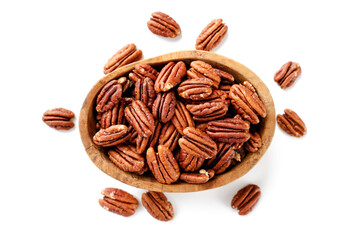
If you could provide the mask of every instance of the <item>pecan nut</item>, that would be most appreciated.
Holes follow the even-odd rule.
[[[101,90],[97,97],[96,104],[97,104],[96,108],[97,112],[104,112],[111,109],[120,101],[123,91],[122,83],[124,82],[125,77],[123,77],[117,80],[112,80],[110,81],[106,84],[104,86]]]
[[[149,137],[150,135],[154,133],[155,128],[155,124],[153,116],[148,109],[144,103],[139,100],[134,100],[131,104],[125,108],[125,116],[127,120],[134,129],[135,129],[137,133],[143,137]]]
[[[195,46],[197,50],[202,50],[209,51],[216,47],[223,39],[225,36],[227,32],[228,28],[223,22],[222,24],[222,19],[214,19],[204,28],[198,37],[196,41],[196,45]]]
[[[97,145],[105,147],[113,146],[124,142],[128,140],[130,136],[128,133],[128,127],[124,125],[113,125],[108,128],[104,129],[101,129],[95,134],[93,138],[93,142]]]
[[[239,210],[239,215],[245,215],[249,213],[251,211],[258,201],[260,197],[261,193],[260,189],[257,185],[251,184],[243,188],[238,191],[233,198],[231,202],[231,207],[235,209]]]
[[[193,116],[194,121],[209,121],[220,118],[226,115],[226,114],[228,110],[228,105],[227,101],[221,99],[217,99],[212,101],[207,101],[196,104],[187,104],[186,107]]]
[[[242,143],[248,141],[250,137],[249,128],[250,130],[250,123],[239,118],[226,118],[222,119],[211,121],[207,123],[206,133],[212,138],[220,142],[235,143]]]
[[[262,142],[260,134],[257,132],[251,131],[250,134],[250,138],[244,145],[245,149],[250,152],[257,152],[260,147],[262,146]]]
[[[149,213],[151,216],[158,220],[163,221],[168,221],[174,218],[174,212],[172,204],[168,201],[166,196],[161,192],[156,192],[150,191],[142,194],[142,203],[145,208]]]
[[[170,91],[168,92],[162,92],[158,93],[153,105],[152,106],[152,113],[154,117],[154,119],[159,119],[161,122],[166,123],[170,121],[174,115],[175,113],[175,109],[177,101],[176,102],[176,97],[174,91]]]
[[[202,169],[198,172],[200,173],[183,173],[180,175],[180,179],[188,183],[195,184],[200,184],[208,182],[215,174],[215,171],[211,169],[210,168],[207,172],[205,169]]]
[[[281,129],[285,131],[287,133],[292,136],[299,137],[301,137],[306,134],[307,130],[305,124],[299,116],[293,111],[289,109],[285,109],[283,115],[279,114],[277,116],[277,122]]]
[[[219,85],[221,80],[221,76],[218,73],[216,69],[215,69],[209,64],[199,60],[195,61],[192,61],[190,64],[191,68],[187,71],[187,76],[192,79],[197,78],[207,78],[213,81],[214,84],[213,84],[215,88],[218,88]]]
[[[196,78],[194,79],[189,79],[182,82],[177,89],[179,96],[185,99],[189,99],[197,101],[197,100],[201,100],[211,95],[213,91],[212,88],[214,85],[213,81],[209,79],[205,78]]]
[[[155,81],[158,75],[158,72],[148,64],[137,64],[131,73],[129,73],[129,79],[134,83],[142,79],[144,79],[147,77],[154,81]]]
[[[278,83],[282,89],[285,89],[289,87],[293,84],[300,74],[301,72],[301,68],[299,64],[294,62],[288,61],[290,62],[285,63],[275,74],[274,77],[274,81]]]
[[[189,154],[185,151],[182,149],[179,150],[181,151],[178,151],[175,157],[178,162],[181,169],[186,172],[192,172],[200,169],[203,164],[205,160],[205,158],[197,157]]]
[[[179,133],[176,129],[172,122],[168,122],[162,127],[160,135],[158,140],[158,144],[166,146],[170,151],[174,151],[178,145],[178,141],[180,137],[181,137]]]
[[[213,157],[207,160],[205,166],[215,171],[216,175],[224,172],[230,165],[232,161],[231,161],[235,156],[235,152],[231,144],[225,143],[218,143],[217,148],[219,149],[218,150],[217,154]]]
[[[181,149],[182,149],[189,154],[198,157],[208,159],[206,158],[211,158],[216,155],[217,151],[217,146],[215,142],[205,133],[200,130],[193,127],[188,127],[183,130],[183,134],[184,134],[182,138],[180,138],[178,142]]]
[[[110,126],[124,124],[125,120],[124,112],[125,106],[125,101],[123,101],[119,100],[121,101],[112,108],[113,109],[108,110],[102,114],[99,123],[100,123],[100,127],[103,129],[110,127]]]
[[[235,79],[234,76],[229,73],[219,69],[215,68],[214,69],[217,75],[221,78],[221,82],[225,84],[229,84],[231,85],[235,83]]]
[[[143,173],[147,170],[147,167],[145,163],[145,159],[138,153],[136,151],[135,147],[130,145],[129,146],[121,145],[117,145],[112,149],[108,150],[109,159],[118,167],[122,170],[124,171],[137,173],[141,175]]]
[[[158,153],[155,153],[155,149],[151,147],[147,150],[146,157],[147,163],[150,170],[153,174],[156,179],[161,183],[170,184],[177,181],[180,175],[180,169],[177,162],[173,156],[172,152],[166,147],[162,145],[158,145]]]
[[[183,135],[183,129],[190,126],[190,127],[194,127],[195,125],[193,120],[189,112],[186,108],[184,104],[181,102],[177,102],[174,112],[174,115],[172,119],[171,120],[174,125],[180,134]]]
[[[163,67],[158,76],[155,82],[154,88],[157,93],[162,91],[163,92],[169,91],[171,89],[181,82],[181,79],[185,76],[186,72],[186,67],[184,62],[180,61],[176,63],[174,62],[170,62]]]
[[[265,118],[267,114],[266,109],[264,105],[255,92],[250,89],[249,88],[250,83],[246,83],[248,84],[245,86],[241,84],[234,84],[230,89],[229,97],[232,99],[231,102],[238,114],[240,114],[243,119],[248,121],[253,124],[257,124],[260,121],[257,115],[263,118]]]
[[[108,61],[105,65],[104,68],[104,74],[108,74],[109,73],[120,67],[139,60],[142,56],[142,52],[141,50],[137,50],[135,44],[128,44],[115,53]]]
[[[54,128],[58,130],[68,130],[74,127],[74,123],[70,120],[75,116],[73,112],[69,110],[62,108],[54,108],[56,109],[48,110],[43,114],[42,119],[48,126]]]
[[[136,142],[136,151],[140,154],[142,154],[147,148],[151,147],[155,147],[159,140],[160,135],[162,127],[162,125],[159,121],[155,121],[155,130],[153,134],[149,137],[142,137],[141,135],[137,135]]]
[[[112,188],[104,188],[106,189],[102,190],[101,194],[104,195],[103,199],[99,199],[99,203],[101,207],[102,207],[106,210],[126,217],[133,215],[138,207],[139,204],[136,198],[132,195],[120,189]]]
[[[137,81],[135,83],[134,95],[136,100],[140,100],[141,101],[149,108],[151,108],[153,104],[156,97],[156,95],[154,87],[154,81],[147,77],[143,78],[145,79],[140,79]]]
[[[147,25],[150,31],[155,34],[158,35],[165,37],[175,38],[176,36],[180,35],[181,31],[180,27],[176,21],[172,18],[166,14],[161,12],[156,12],[152,13],[152,18],[148,21]]]

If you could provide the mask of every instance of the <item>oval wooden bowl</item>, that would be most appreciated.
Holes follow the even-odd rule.
[[[266,85],[260,80],[258,76],[249,69],[236,61],[214,53],[204,51],[192,50],[184,51],[175,52],[144,60],[124,66],[105,76],[99,80],[89,92],[83,104],[80,115],[79,122],[79,128],[82,141],[85,149],[88,155],[95,165],[108,175],[122,182],[132,186],[153,191],[170,192],[188,192],[199,191],[219,187],[229,183],[239,178],[248,172],[257,163],[267,150],[271,142],[274,133],[275,125],[275,110],[272,97]],[[248,153],[241,163],[240,163],[230,170],[215,177],[205,184],[191,184],[180,182],[168,185],[159,183],[156,179],[150,176],[140,176],[129,172],[125,172],[121,170],[109,160],[105,149],[94,144],[92,138],[96,132],[95,125],[94,108],[97,95],[103,86],[111,80],[127,74],[132,70],[137,63],[145,63],[153,66],[164,65],[170,61],[181,61],[185,62],[187,65],[194,60],[202,60],[212,65],[213,67],[221,69],[230,73],[234,76],[236,80],[242,82],[246,80],[253,84],[260,98],[263,102],[267,111],[267,117],[262,119],[259,127],[263,145],[256,153]]]

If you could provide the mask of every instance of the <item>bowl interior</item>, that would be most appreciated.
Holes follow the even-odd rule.
[[[80,115],[79,122],[80,135],[85,149],[88,155],[95,165],[108,175],[122,182],[132,186],[153,191],[176,192],[188,192],[204,190],[222,186],[239,178],[248,172],[260,159],[266,151],[270,144],[274,133],[275,125],[275,110],[273,100],[265,84],[250,70],[241,64],[233,60],[214,53],[194,50],[171,53],[137,62],[120,68],[100,79],[89,92],[83,104]],[[214,67],[226,71],[233,75],[238,82],[249,81],[255,87],[260,98],[263,102],[267,111],[267,117],[262,120],[256,127],[261,136],[263,145],[256,153],[247,153],[246,157],[238,164],[230,170],[215,177],[205,184],[191,184],[180,182],[168,185],[159,183],[156,179],[149,175],[140,176],[136,174],[120,170],[117,166],[110,161],[107,155],[107,150],[93,143],[92,138],[96,134],[95,103],[97,95],[101,89],[108,81],[119,78],[121,76],[126,76],[133,70],[135,65],[139,63],[144,63],[149,64],[156,68],[160,68],[170,61],[181,61],[185,62],[188,67],[193,60],[201,60],[210,64]]]

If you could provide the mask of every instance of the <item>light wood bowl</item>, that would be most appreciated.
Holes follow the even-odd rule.
[[[251,170],[264,154],[271,143],[275,128],[275,110],[272,97],[268,89],[258,76],[245,66],[233,60],[211,52],[193,50],[183,51],[175,52],[144,60],[124,66],[105,76],[100,79],[89,92],[83,104],[80,115],[79,122],[80,135],[85,149],[88,155],[95,165],[108,175],[122,182],[135,187],[153,191],[170,192],[188,192],[199,191],[219,187],[229,183],[239,178]],[[94,107],[97,95],[103,86],[111,80],[127,74],[132,70],[137,63],[145,63],[154,66],[164,65],[170,61],[185,61],[187,65],[194,60],[201,60],[210,64],[214,67],[228,72],[234,76],[236,80],[242,82],[246,80],[253,84],[260,98],[263,102],[267,111],[267,118],[260,120],[259,129],[263,145],[256,153],[248,153],[242,161],[230,170],[215,177],[205,184],[191,184],[180,182],[168,185],[159,183],[156,179],[151,176],[140,176],[129,172],[125,172],[121,170],[109,160],[106,150],[102,147],[95,145],[92,140],[93,137],[96,132],[95,123]]]

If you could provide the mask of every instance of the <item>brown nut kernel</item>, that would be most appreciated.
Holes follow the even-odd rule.
[[[136,149],[137,153],[142,154],[147,148],[151,147],[155,147],[158,143],[162,127],[162,125],[159,121],[155,121],[155,130],[153,134],[149,137],[143,137],[139,135],[137,135],[136,142]]]
[[[176,98],[174,91],[168,91],[170,92],[166,92],[162,93],[162,92],[158,93],[153,105],[152,106],[152,113],[154,117],[154,119],[158,119],[162,122],[165,123],[169,122],[174,115],[175,113],[175,108],[177,103]]]
[[[191,68],[187,71],[187,75],[191,78],[193,79],[196,78],[207,78],[213,81],[213,86],[216,88],[218,88],[219,84],[220,84],[221,78],[216,70],[209,64],[199,60],[195,61],[192,61],[190,64]]]
[[[251,131],[250,134],[250,139],[246,142],[245,142],[244,146],[247,151],[252,152],[257,152],[260,147],[262,146],[262,142],[260,134],[257,132]]]
[[[158,76],[155,82],[154,88],[155,87],[156,93],[169,91],[171,89],[181,82],[181,79],[185,76],[186,72],[186,67],[184,62],[180,61],[176,63],[174,62],[170,62],[163,67]]]
[[[235,78],[230,73],[223,71],[219,69],[214,68],[215,71],[217,75],[221,78],[221,82],[227,84],[231,84],[231,85],[235,83]]]
[[[107,74],[111,72],[120,67],[139,60],[142,56],[142,51],[140,50],[136,50],[136,45],[134,44],[128,44],[121,49],[112,56],[105,65],[104,68],[104,74]]]
[[[56,109],[48,110],[43,114],[42,119],[48,126],[54,128],[58,130],[68,130],[74,127],[74,123],[70,120],[75,116],[73,112],[69,110],[62,108],[54,108]]]
[[[231,202],[231,207],[235,209],[239,210],[239,215],[245,215],[249,213],[251,211],[258,201],[260,197],[261,193],[260,189],[257,185],[251,184],[243,188],[238,191],[233,198]]]
[[[160,135],[158,141],[159,145],[163,145],[167,147],[170,151],[174,151],[178,145],[178,141],[180,137],[181,137],[179,133],[176,129],[172,122],[168,122],[162,127]]]
[[[124,125],[113,125],[108,128],[104,129],[101,129],[95,134],[93,138],[93,142],[97,145],[105,147],[113,146],[124,142],[128,140],[130,136],[128,133],[128,127]]]
[[[195,125],[193,120],[189,112],[183,103],[178,101],[175,108],[173,117],[171,120],[174,125],[180,134],[183,135],[183,129],[187,127],[194,127]]]
[[[235,143],[242,143],[248,141],[250,137],[249,128],[250,130],[250,123],[239,118],[235,119],[236,118],[225,118],[208,122],[206,132],[211,138],[216,140],[220,142]]]
[[[135,147],[130,145],[127,146],[123,145],[116,145],[114,148],[108,151],[109,159],[118,167],[122,170],[124,171],[137,173],[140,175],[144,173],[147,169],[147,167],[145,163],[145,159],[138,153],[136,151]]]
[[[285,109],[283,115],[279,114],[277,116],[277,122],[280,128],[290,135],[293,136],[297,137],[301,137],[306,134],[307,130],[305,125],[301,118],[293,111],[289,109]]]
[[[155,127],[154,120],[153,116],[147,108],[145,104],[139,100],[135,100],[130,105],[125,108],[125,116],[127,120],[130,124],[136,131],[138,134],[144,137],[148,137],[152,134],[154,133]]]
[[[161,12],[156,12],[152,13],[152,18],[148,21],[147,25],[150,31],[155,34],[158,35],[165,37],[175,38],[176,36],[180,35],[181,31],[180,27],[176,21],[172,18],[166,14]]]
[[[222,19],[214,19],[204,28],[198,37],[196,41],[196,45],[195,46],[197,50],[202,50],[209,51],[216,47],[223,39],[224,38],[226,33],[227,33],[228,27],[224,24],[222,23]]]
[[[203,164],[205,160],[204,158],[196,157],[187,153],[187,152],[182,149],[179,150],[181,151],[178,151],[175,157],[178,162],[181,169],[186,172],[192,172],[200,169]]]
[[[148,64],[136,64],[134,70],[130,73],[129,74],[129,78],[134,84],[138,81],[147,77],[154,81],[154,83],[158,75],[158,72]]]
[[[151,108],[153,104],[156,97],[156,95],[154,87],[154,81],[147,77],[143,78],[145,79],[140,79],[137,81],[135,83],[134,95],[136,100],[140,100],[141,101],[149,108]]]
[[[274,81],[278,83],[282,89],[285,89],[289,87],[293,84],[300,74],[301,72],[301,68],[299,64],[294,62],[288,61],[290,62],[285,63],[275,74],[274,77]]]
[[[174,218],[174,211],[172,205],[167,199],[165,195],[161,192],[156,192],[150,191],[142,194],[142,203],[144,207],[149,213],[152,216],[156,219],[162,221],[168,221]]]
[[[123,89],[122,84],[120,83],[124,82],[124,77],[123,77],[118,80],[112,80],[110,81],[106,84],[104,86],[101,90],[97,97],[96,104],[97,104],[96,109],[97,112],[104,112],[113,108],[120,100],[122,95]]]
[[[136,198],[132,195],[120,189],[112,188],[104,188],[106,189],[102,190],[101,194],[104,195],[103,199],[99,199],[99,203],[105,210],[127,217],[133,215],[138,207],[138,202]]]
[[[208,182],[215,174],[215,171],[211,169],[210,168],[207,172],[205,169],[202,169],[198,172],[200,173],[183,173],[180,175],[180,179],[188,183],[195,184],[200,184]]]
[[[125,106],[125,101],[123,101],[119,100],[121,101],[112,108],[113,109],[108,110],[101,115],[101,118],[99,122],[100,123],[100,127],[103,129],[110,127],[110,126],[124,124],[125,120],[124,112]]]
[[[226,114],[228,110],[228,105],[227,101],[221,99],[217,99],[215,100],[210,101],[206,101],[196,104],[187,104],[186,107],[193,116],[194,121],[209,121],[220,118],[226,115]]]
[[[230,165],[231,164],[231,160],[235,157],[235,153],[233,148],[231,144],[225,143],[218,143],[217,146],[218,150],[217,154],[213,157],[207,160],[206,164],[206,167],[213,169],[217,175],[218,174],[223,173]]]
[[[205,78],[197,78],[195,79],[189,79],[182,82],[179,86],[177,90],[180,97],[187,99],[195,100],[195,101],[204,99],[212,94],[213,90],[212,88],[214,85],[213,81],[209,79]]]

